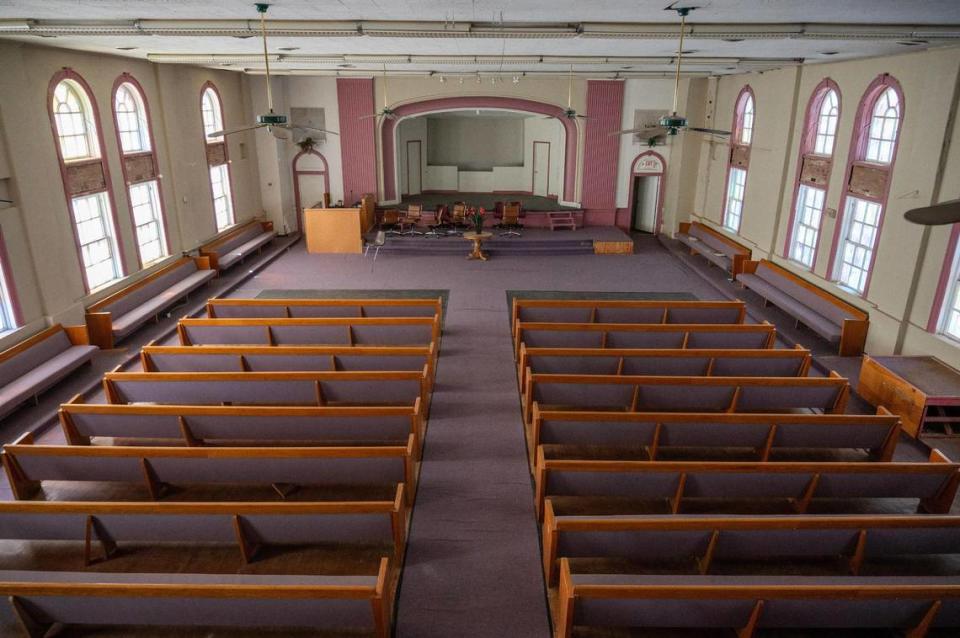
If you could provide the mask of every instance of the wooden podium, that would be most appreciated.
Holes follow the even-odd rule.
[[[372,228],[374,221],[375,201],[372,195],[365,195],[359,208],[329,208],[317,207],[304,209],[304,223],[307,249],[309,253],[319,254],[338,253],[361,253],[363,249],[363,234]]]

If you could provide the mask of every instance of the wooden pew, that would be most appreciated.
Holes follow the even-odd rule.
[[[291,492],[290,486],[389,486],[392,493],[396,484],[404,484],[410,502],[415,494],[416,470],[414,439],[412,434],[405,445],[357,447],[203,447],[83,446],[35,445],[31,434],[25,434],[12,444],[6,444],[0,457],[16,500],[26,500],[40,493],[43,481],[65,481],[78,483],[115,482],[144,486],[151,499],[157,500],[173,491],[168,489],[171,485],[189,485],[272,486],[282,497]]]
[[[602,446],[635,454],[641,453],[650,460],[658,460],[664,451],[671,452],[670,458],[676,458],[680,449],[693,449],[699,459],[707,452],[728,453],[733,449],[750,449],[760,461],[769,461],[772,452],[789,450],[795,452],[813,450],[867,449],[874,461],[892,461],[901,430],[900,418],[882,407],[873,415],[819,414],[729,414],[705,413],[622,413],[579,411],[544,411],[534,402],[529,438],[531,465],[535,451],[542,445],[560,449],[581,449],[585,446]]]
[[[225,270],[234,264],[240,262],[248,255],[254,252],[261,253],[264,246],[275,238],[273,222],[253,219],[225,232],[212,240],[200,246],[199,251],[200,255],[209,260],[212,268],[218,271]]]
[[[750,259],[752,252],[749,248],[705,224],[695,221],[690,222],[680,222],[675,238],[690,249],[691,254],[700,254],[709,262],[727,271],[733,276],[742,271],[744,262]]]
[[[575,626],[634,627],[697,630],[735,630],[738,638],[752,638],[759,628],[780,629],[881,629],[902,631],[910,638],[923,638],[930,629],[950,628],[955,633],[960,624],[960,587],[955,578],[931,577],[916,578],[902,577],[867,578],[841,577],[759,577],[727,576],[723,577],[586,574],[571,574],[569,562],[561,558],[559,596],[555,627],[555,638],[571,638]]]
[[[389,559],[383,557],[376,574],[339,576],[219,574],[162,574],[0,571],[0,595],[8,597],[21,625],[32,638],[47,635],[54,625],[165,626],[170,627],[209,626],[220,627],[307,628],[327,634],[332,630],[355,632],[386,638],[390,635],[393,589],[390,583]]]
[[[297,318],[366,317],[443,317],[443,297],[432,298],[308,299],[284,298],[278,299],[256,298],[213,298],[208,301],[206,308],[208,318]]]
[[[104,349],[112,349],[117,341],[125,338],[166,309],[215,277],[216,269],[212,269],[207,257],[183,257],[124,287],[86,308],[85,319],[90,343]]]
[[[527,382],[522,402],[526,424],[531,424],[534,401],[543,409],[576,410],[602,410],[628,412],[778,412],[801,409],[839,414],[844,412],[849,393],[849,383],[833,371],[828,377],[716,377],[534,374],[527,369]]]
[[[519,322],[607,323],[673,324],[742,324],[746,315],[745,304],[741,301],[687,301],[665,300],[527,299],[514,298],[512,306],[511,326],[515,330]]]
[[[403,444],[411,434],[415,437],[415,449],[419,451],[426,430],[419,400],[411,407],[327,407],[136,405],[84,404],[79,394],[71,402],[60,405],[59,418],[66,441],[71,445],[91,445],[94,438],[110,438],[113,444],[164,444],[193,446],[214,445],[320,445],[325,446],[348,445]]]
[[[303,406],[414,406],[418,398],[425,407],[429,390],[426,367],[420,371],[353,372],[279,372],[173,373],[110,372],[103,376],[103,384],[108,403],[117,404],[150,403],[165,405],[270,405]]]
[[[570,323],[522,322],[517,323],[514,342],[515,356],[519,356],[521,342],[532,348],[641,348],[678,349],[689,348],[712,349],[752,349],[773,348],[776,337],[776,327],[766,322],[759,324],[652,324]]]
[[[180,345],[245,345],[290,346],[304,345],[317,346],[327,345],[356,346],[426,346],[439,343],[440,335],[439,317],[410,317],[272,319],[268,318],[238,319],[205,319],[185,318],[180,320],[177,327]]]
[[[522,393],[526,382],[525,371],[528,367],[533,374],[593,374],[616,375],[746,376],[807,377],[811,362],[810,351],[798,346],[792,349],[635,349],[595,348],[531,348],[521,342],[518,360],[518,376]]]
[[[147,345],[141,351],[141,367],[144,372],[198,372],[343,371],[406,371],[427,369],[428,384],[431,390],[434,382],[435,344],[424,346],[408,347],[350,346],[237,346],[233,345],[169,346]]]
[[[68,541],[80,547],[85,565],[107,561],[116,555],[118,544],[152,545],[159,543],[176,543],[189,546],[213,542],[224,545],[236,545],[243,563],[254,562],[260,550],[266,547],[320,545],[334,542],[348,548],[388,548],[391,559],[402,565],[407,526],[407,513],[404,486],[399,484],[393,499],[377,501],[307,502],[199,502],[194,503],[152,502],[70,502],[24,501],[0,502],[0,539],[31,542]]]
[[[960,465],[953,463],[937,450],[933,450],[928,463],[765,462],[620,461],[602,460],[546,460],[542,446],[538,449],[535,476],[537,513],[542,517],[545,498],[553,496],[575,497],[581,499],[616,497],[666,503],[673,515],[683,510],[684,499],[742,499],[756,501],[775,499],[788,503],[796,513],[805,514],[814,499],[919,499],[921,512],[943,514],[948,513],[960,484]]]
[[[765,259],[757,261],[744,261],[742,272],[736,275],[737,282],[752,289],[764,299],[764,303],[772,302],[785,312],[837,347],[841,357],[862,355],[869,327],[869,317],[868,313],[774,262]]]
[[[812,561],[832,561],[840,557],[839,570],[856,577],[865,561],[960,554],[960,516],[925,516],[854,515],[842,516],[704,516],[690,517],[658,516],[566,516],[557,513],[551,499],[546,499],[542,534],[544,570],[548,586],[556,585],[558,559],[596,559],[629,562],[633,570],[655,565],[668,572],[710,574],[714,564],[743,563],[751,567],[751,573],[788,574],[788,565]]]

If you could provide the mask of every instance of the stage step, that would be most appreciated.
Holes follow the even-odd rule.
[[[483,243],[483,251],[496,254],[594,254],[593,241],[588,239],[552,240],[515,238],[490,239]],[[425,239],[421,238],[395,238],[389,238],[380,253],[388,252],[418,254],[451,254],[466,255],[469,251],[470,243],[460,238]]]
[[[576,230],[576,222],[572,212],[566,211],[553,211],[547,213],[548,222],[549,222],[551,230],[559,230],[563,229]]]

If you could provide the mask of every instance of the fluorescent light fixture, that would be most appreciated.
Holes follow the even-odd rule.
[[[29,20],[18,20],[4,19],[0,21],[0,32],[23,32],[30,31],[32,26],[33,21]]]

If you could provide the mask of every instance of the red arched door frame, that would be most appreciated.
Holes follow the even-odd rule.
[[[323,155],[311,148],[300,151],[292,160],[293,184],[296,210],[297,228],[299,232],[303,232],[303,216],[301,200],[300,179],[300,175],[322,175],[324,179],[324,193],[330,193],[329,176],[329,167],[327,161]],[[311,155],[319,158],[323,166],[323,170],[307,169],[298,169],[298,162],[302,157]]]
[[[656,217],[654,227],[654,234],[659,234],[661,230],[666,166],[666,161],[662,155],[652,150],[648,150],[636,156],[632,163],[627,185],[629,196],[627,211],[629,215],[628,229],[632,231],[632,219],[634,204],[634,196],[633,181],[635,176],[659,177],[656,210]],[[646,156],[659,162],[659,171],[645,169],[640,162]]]

